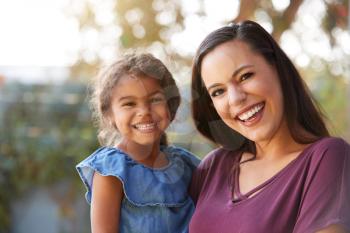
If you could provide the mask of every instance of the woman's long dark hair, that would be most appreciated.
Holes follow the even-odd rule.
[[[253,51],[259,54],[270,64],[276,69],[279,79],[283,96],[284,114],[289,130],[293,139],[297,142],[303,144],[311,143],[322,137],[329,136],[329,133],[323,120],[321,112],[300,75],[291,61],[270,34],[258,24],[252,21],[244,21],[237,24],[233,24],[218,29],[209,34],[200,45],[194,57],[192,69],[192,113],[196,126],[200,133],[215,143],[232,148],[240,148],[255,154],[255,143],[240,135],[224,123],[218,114],[214,107],[211,99],[202,80],[201,71],[202,59],[217,46],[226,42],[234,40],[238,40],[248,44]]]

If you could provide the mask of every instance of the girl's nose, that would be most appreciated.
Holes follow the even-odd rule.
[[[147,115],[151,113],[151,105],[147,103],[140,105],[138,109],[137,114],[139,116],[143,116]]]
[[[228,101],[229,105],[239,105],[243,103],[246,99],[246,93],[241,87],[231,84],[233,85],[229,85],[228,90]]]

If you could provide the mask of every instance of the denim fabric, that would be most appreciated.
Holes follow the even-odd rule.
[[[99,149],[87,158],[77,165],[77,170],[87,189],[86,198],[89,204],[91,201],[92,183],[94,171],[106,176],[115,176],[122,182],[125,196],[122,201],[120,225],[120,233],[184,233],[188,232],[188,224],[194,210],[194,205],[187,192],[193,171],[200,161],[189,152],[179,147],[170,146],[160,148],[167,156],[169,163],[166,167],[157,169],[148,167],[136,162],[124,152],[115,148],[103,147]]]

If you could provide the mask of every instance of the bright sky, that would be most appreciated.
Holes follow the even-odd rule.
[[[73,63],[76,58],[76,54],[82,43],[79,36],[78,26],[77,22],[72,19],[68,19],[62,10],[72,1],[68,0],[0,0],[0,66],[67,66]],[[207,13],[207,17],[191,16],[185,19],[186,30],[178,35],[174,36],[174,46],[184,53],[192,53],[198,45],[201,39],[210,31],[218,26],[222,25],[222,21],[226,21],[233,18],[237,13],[239,1],[215,0],[205,0],[205,10]],[[190,14],[199,8],[198,1],[193,1],[181,0],[186,12]],[[288,0],[279,0],[281,7]],[[102,9],[104,13],[100,16],[106,16],[107,9]],[[101,2],[97,3],[96,7],[101,7]],[[97,35],[91,35],[91,41]],[[89,0],[93,3],[97,1]],[[186,43],[183,42],[185,38]]]
[[[0,66],[65,66],[71,64],[75,59],[76,51],[79,46],[78,27],[77,23],[66,17],[62,11],[63,7],[67,4],[67,0],[0,0]]]
[[[94,53],[88,49],[96,49],[101,57],[111,57],[112,48],[107,45],[115,42],[115,37],[121,32],[115,31],[107,32],[102,35],[96,31],[87,32],[85,39],[80,36],[77,22],[73,19],[66,16],[63,10],[80,8],[81,0],[0,0],[0,66],[51,67],[69,66],[77,59],[77,52],[81,47],[86,48],[84,52],[87,57]],[[199,6],[197,1],[181,0],[185,11],[188,15],[185,19],[185,30],[171,38],[172,44],[182,55],[193,54],[199,43],[210,31],[222,25],[222,23],[231,19],[238,13],[239,0],[204,0],[204,6],[207,16],[200,16],[193,14]],[[319,29],[318,22],[325,10],[323,3],[317,0],[308,0],[308,7],[303,4],[299,11],[298,19],[293,30],[285,33],[281,39],[282,46],[291,57],[301,66],[308,66],[309,58],[305,55],[305,51],[311,55],[318,55],[324,57],[332,57],[330,49],[324,37],[324,33]],[[98,22],[107,24],[113,22],[113,13],[108,11],[111,7],[112,0],[87,0],[96,5],[96,10],[102,13],[97,15]],[[350,37],[348,33],[339,32],[339,38],[343,41],[343,50],[350,55],[350,44],[346,42]],[[272,29],[265,12],[258,12],[256,16],[267,30]],[[289,0],[273,0],[274,8],[282,10],[288,5]],[[76,5],[68,5],[72,3]]]

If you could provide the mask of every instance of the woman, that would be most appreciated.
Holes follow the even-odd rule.
[[[196,209],[190,224],[190,233],[232,233],[236,232],[249,233],[269,233],[350,232],[350,146],[342,139],[330,137],[322,117],[298,72],[290,60],[270,35],[257,22],[245,21],[221,28],[208,35],[201,44],[195,56],[192,73],[192,110],[197,129],[205,136],[222,147],[211,152],[202,162],[193,176],[191,193],[196,203]]]

